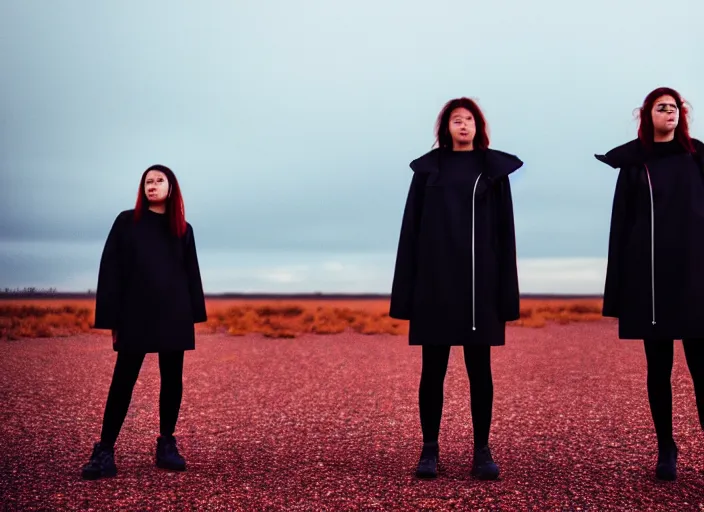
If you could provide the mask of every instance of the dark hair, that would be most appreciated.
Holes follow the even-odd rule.
[[[676,90],[668,87],[660,87],[650,92],[646,97],[641,107],[636,110],[640,120],[638,132],[638,137],[642,144],[648,149],[652,148],[654,141],[654,127],[652,117],[652,109],[657,99],[662,96],[668,95],[674,98],[680,114],[678,124],[675,130],[675,137],[684,147],[689,153],[695,153],[695,149],[690,136],[688,120],[689,109],[686,102]]]
[[[449,128],[449,120],[453,111],[458,108],[465,108],[471,112],[475,120],[476,132],[473,141],[473,145],[475,149],[486,150],[489,146],[489,140],[487,123],[481,110],[475,101],[466,97],[463,97],[450,100],[446,103],[438,116],[435,129],[436,137],[436,144],[441,148],[453,148],[453,143]]]
[[[166,210],[165,214],[168,216],[171,232],[179,238],[185,234],[187,227],[184,203],[178,182],[175,175],[171,169],[162,165],[152,165],[144,171],[141,177],[135,208],[135,221],[139,220],[144,212],[149,208],[149,201],[144,190],[146,177],[149,171],[153,170],[162,172],[166,175],[169,185],[170,191],[166,201]]]

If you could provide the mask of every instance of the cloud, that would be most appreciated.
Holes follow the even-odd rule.
[[[522,259],[518,258],[519,282],[522,292],[529,293],[584,294],[602,294],[607,262],[606,258],[534,258]]]
[[[489,123],[493,147],[519,155],[526,165],[511,177],[523,290],[600,292],[614,184],[618,174],[592,157],[636,136],[632,111],[651,88],[668,83],[681,90],[694,106],[693,134],[701,125],[695,113],[704,106],[704,67],[694,65],[704,44],[704,2],[672,0],[667,9],[689,14],[679,18],[677,38],[667,45],[642,35],[662,30],[656,0],[597,0],[557,11],[553,0],[513,1],[510,10],[496,2],[444,0],[432,8],[419,0],[336,2],[228,2],[200,4],[157,0],[141,4],[76,0],[69,9],[59,2],[0,2],[0,91],[0,283],[93,288],[101,249],[116,214],[134,205],[140,173],[152,163],[163,163],[175,169],[185,195],[187,219],[193,224],[208,288],[213,290],[258,289],[388,290],[405,198],[412,174],[407,163],[431,148],[435,118],[444,102],[461,94],[478,98]],[[482,42],[480,51],[468,50],[468,31],[448,29],[448,12],[455,19],[482,20],[472,25],[471,39]],[[20,250],[19,242],[43,244]],[[82,242],[84,249],[69,249],[71,242]]]
[[[289,252],[274,251],[264,252],[245,251],[199,250],[199,261],[205,290],[210,293],[238,292],[293,293],[303,292],[342,293],[390,293],[396,252],[356,252],[325,253],[307,251]],[[66,291],[85,291],[96,287],[102,243],[6,242],[0,255],[0,287],[15,287],[34,286],[42,288],[54,287]],[[599,294],[603,291],[606,263],[605,258],[519,258],[518,263],[520,288],[523,293]]]
[[[345,269],[345,265],[339,262],[335,262],[333,261],[331,262],[327,262],[323,264],[323,268],[325,271],[334,272],[343,272]]]

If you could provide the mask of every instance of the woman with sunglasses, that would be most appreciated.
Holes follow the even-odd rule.
[[[619,339],[643,339],[647,368],[647,392],[658,445],[658,457],[655,470],[656,478],[664,480],[675,480],[678,449],[673,437],[671,378],[674,340],[681,339],[689,371],[693,380],[700,425],[704,428],[704,144],[690,136],[687,116],[688,110],[677,90],[663,87],[649,93],[639,110],[638,138],[595,157],[619,171],[613,201],[603,307],[603,316],[618,318]]]
[[[157,467],[173,470],[185,470],[186,465],[177,448],[174,433],[181,403],[184,351],[195,349],[194,323],[207,321],[205,302],[192,226],[185,220],[184,206],[179,184],[170,168],[155,164],[142,173],[135,209],[124,211],[118,215],[107,238],[101,258],[96,296],[95,328],[112,330],[113,349],[118,353],[104,412],[100,442],[94,444],[92,456],[81,472],[84,480],[115,476],[117,471],[114,459],[114,446],[128,410],[134,386],[147,353],[158,353],[161,384],[159,403],[160,434],[156,442],[155,462]]]
[[[519,318],[519,297],[513,211],[509,175],[521,167],[523,163],[515,156],[490,148],[485,118],[477,104],[467,97],[448,101],[439,114],[436,127],[437,147],[410,163],[412,177],[403,215],[391,294],[390,317],[410,320],[409,345],[422,346],[422,365],[419,389],[419,405],[423,444],[416,472],[417,477],[434,478],[437,474],[439,454],[438,438],[444,398],[443,388],[451,347],[462,346],[469,381],[474,444],[472,475],[481,480],[497,479],[500,471],[488,449],[493,400],[493,386],[490,357],[490,347],[505,345],[505,322]]]

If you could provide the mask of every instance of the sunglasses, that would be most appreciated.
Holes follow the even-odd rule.
[[[678,108],[676,104],[665,103],[661,103],[656,106],[656,111],[659,112],[664,112],[668,113],[677,112]]]

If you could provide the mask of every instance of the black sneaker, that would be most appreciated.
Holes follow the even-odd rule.
[[[490,450],[488,446],[485,446],[481,448],[475,448],[474,455],[473,466],[471,472],[472,475],[481,480],[496,480],[499,475],[499,469],[493,460]]]
[[[94,480],[105,477],[114,477],[117,473],[117,469],[114,460],[114,451],[112,447],[105,447],[99,442],[94,444],[93,451],[89,461],[82,469],[82,478],[88,480]]]
[[[179,453],[176,444],[176,439],[172,436],[169,437],[161,436],[157,438],[156,457],[156,465],[160,468],[178,471],[182,471],[186,469],[186,463],[183,457]]]
[[[661,480],[672,481],[676,479],[676,463],[678,452],[679,451],[674,443],[668,447],[659,448],[658,453],[658,459],[656,467],[656,478]]]
[[[420,478],[433,478],[437,477],[437,470],[439,454],[439,446],[437,442],[431,443],[424,443],[416,471],[416,476]]]

